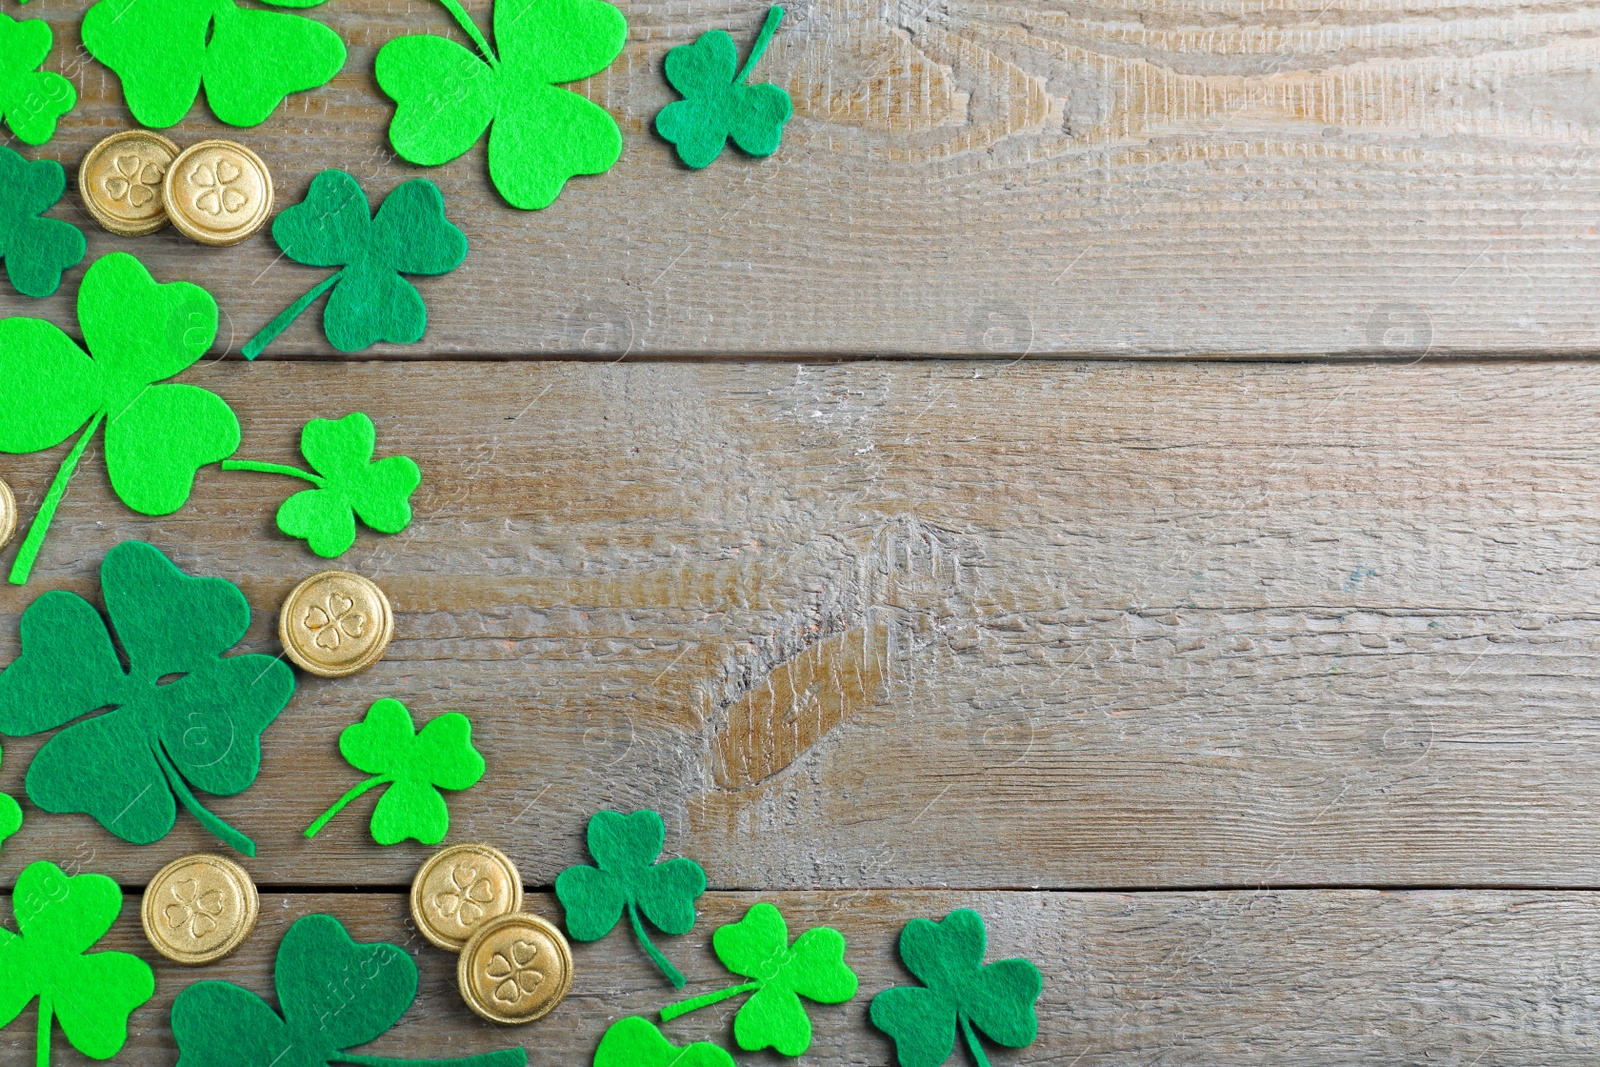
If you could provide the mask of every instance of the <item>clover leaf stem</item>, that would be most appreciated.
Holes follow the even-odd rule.
[[[389,1067],[396,1064],[404,1064],[410,1067],[524,1067],[527,1061],[526,1050],[519,1048],[499,1050],[474,1056],[448,1059],[413,1059],[340,1053],[332,1058],[332,1062],[350,1064],[356,1067]]]
[[[36,1043],[36,1067],[48,1067],[50,1060],[50,1044],[53,1019],[53,1002],[49,992],[42,992],[39,997],[39,1013]]]
[[[627,907],[632,927],[638,941],[664,976],[668,978],[674,987],[681,990],[686,983],[685,977],[652,943],[643,927],[635,904],[630,898]]]
[[[498,69],[499,64],[498,58],[473,20],[457,0],[440,0],[441,4],[445,7],[477,47],[485,59],[492,68]]]
[[[246,460],[226,460],[220,465],[224,471],[245,471],[284,475],[298,478],[311,482],[320,488],[325,486],[325,480],[317,475],[288,465]]]
[[[660,1012],[660,1016],[664,1022],[743,993],[756,991],[762,987],[760,981],[753,981],[722,990],[702,995],[664,1007]]]
[[[336,815],[349,803],[367,791],[380,784],[393,781],[392,776],[379,774],[362,782],[348,791],[302,832],[307,839],[313,837]]]
[[[313,302],[345,276],[345,270],[340,270],[320,283],[283,311],[245,344],[241,351],[245,358],[253,360]]]
[[[965,1013],[958,1013],[959,1022],[970,1050],[978,1067],[990,1067],[990,1063]]]
[[[197,800],[161,745],[157,742],[152,748],[173,792],[188,811],[210,832],[221,841],[248,857],[256,856],[256,847],[252,840],[207,809]]]
[[[770,10],[751,52],[739,74],[734,84],[743,84],[762,56],[784,15],[785,11],[783,7],[775,5]]]
[[[61,464],[18,552],[9,576],[10,584],[25,585],[57,507],[64,497],[68,483],[83,452],[105,418],[105,411],[95,416]]]

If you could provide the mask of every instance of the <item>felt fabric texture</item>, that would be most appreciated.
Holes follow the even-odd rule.
[[[894,1040],[900,1067],[937,1067],[951,1057],[958,1030],[964,1037],[978,1067],[990,1066],[975,1029],[1004,1047],[1021,1048],[1031,1043],[1037,1035],[1036,1001],[1042,990],[1042,977],[1036,966],[1023,958],[1005,959],[985,966],[986,931],[979,913],[961,908],[939,922],[914,918],[903,928],[899,945],[901,958],[908,970],[925,984],[890,988],[872,998],[870,1020]]]
[[[71,1045],[85,1056],[103,1060],[116,1056],[126,1041],[129,1014],[152,997],[156,985],[151,967],[136,956],[118,951],[88,952],[116,921],[122,906],[122,891],[110,877],[90,872],[69,877],[51,861],[39,860],[20,871],[12,897],[18,933],[0,929],[0,1027],[9,1025],[34,998],[39,999],[36,1067],[49,1067],[52,1023],[58,1024]]]
[[[176,511],[187,501],[197,468],[230,456],[240,443],[237,416],[219,396],[189,384],[154,384],[183,372],[205,352],[215,335],[218,318],[216,303],[204,289],[186,282],[158,284],[134,256],[118,252],[101,257],[86,271],[77,297],[77,316],[88,354],[51,323],[21,316],[0,320],[0,452],[23,453],[54,447],[82,428],[78,441],[64,459],[19,550],[9,578],[13,584],[25,583],[55,510],[88,442],[105,425],[105,462],[113,490],[133,511],[158,516]]]
[[[408,708],[396,699],[382,699],[371,705],[363,721],[350,725],[340,734],[340,752],[350,765],[373,776],[350,790],[304,831],[310,839],[349,802],[374,787],[388,785],[373,811],[369,830],[379,845],[393,845],[409,837],[429,846],[440,843],[449,831],[448,807],[439,789],[464,790],[477,783],[485,772],[485,761],[471,744],[471,721],[460,712],[446,712],[429,721],[420,732],[416,731]]]
[[[374,71],[379,86],[397,105],[389,140],[402,158],[424,166],[440,165],[464,154],[489,130],[487,155],[490,179],[509,204],[520,209],[541,209],[552,203],[572,176],[607,171],[620,157],[622,138],[616,122],[603,108],[559,85],[588,78],[606,68],[622,50],[628,31],[622,12],[602,0],[496,0],[492,16],[498,56],[457,0],[440,0],[480,51],[481,60],[460,44],[433,35],[405,36],[389,41],[378,53]]]
[[[373,218],[365,194],[354,177],[332,168],[315,176],[303,201],[277,215],[271,232],[286,257],[309,266],[341,268],[281,313],[241,349],[246,358],[253,359],[317,298],[332,288],[322,319],[326,338],[338,349],[349,354],[381,341],[399,344],[414,343],[423,336],[428,315],[420,293],[402,275],[440,275],[456,269],[467,255],[468,239],[445,215],[442,194],[431,181],[416,178],[393,189]]]
[[[593,1059],[593,1067],[735,1067],[735,1061],[727,1051],[709,1042],[695,1042],[683,1048],[672,1045],[651,1022],[641,1017],[625,1017],[610,1026],[602,1037]]]
[[[356,943],[334,916],[316,913],[297,920],[281,940],[275,960],[274,979],[279,1011],[274,1011],[259,995],[227,981],[199,981],[179,992],[171,1012],[171,1026],[179,1051],[177,1067],[328,1067],[332,1064],[379,1065],[402,1062],[417,1067],[524,1067],[527,1052],[519,1048],[454,1059],[405,1059],[352,1053],[346,1050],[368,1043],[393,1027],[415,999],[418,985],[417,967],[405,950],[389,943]]]
[[[54,134],[57,120],[75,105],[77,97],[72,83],[59,73],[39,71],[53,45],[53,31],[43,19],[16,20],[0,12],[0,109],[9,128],[24,144],[37,145],[47,142]]]
[[[0,250],[11,285],[23,295],[40,298],[49,296],[57,290],[63,271],[81,262],[86,250],[86,239],[79,228],[65,221],[39,217],[60,200],[65,188],[65,174],[61,164],[52,160],[28,161],[11,149],[0,147]]]
[[[753,981],[677,1003],[661,1010],[664,1022],[748,991],[751,995],[735,1014],[734,1037],[745,1052],[770,1047],[785,1056],[799,1056],[809,1048],[813,1032],[801,996],[819,1003],[838,1004],[855,997],[859,979],[844,961],[847,940],[836,930],[825,926],[806,930],[790,945],[786,923],[776,906],[762,901],[748,910],[743,920],[720,927],[713,935],[713,950],[728,969]]]
[[[349,549],[356,539],[356,516],[373,529],[386,534],[399,533],[413,518],[409,498],[421,483],[421,471],[410,457],[395,456],[372,462],[376,441],[376,429],[367,414],[355,412],[339,420],[310,420],[302,430],[300,450],[313,472],[287,466],[246,460],[225,460],[223,469],[288,475],[310,482],[316,487],[291,495],[277,511],[277,526],[287,536],[306,539],[313,552],[325,558],[335,558]]]
[[[246,128],[263,122],[288,94],[321,86],[333,78],[343,66],[346,54],[343,42],[332,29],[303,16],[240,7],[231,0],[101,0],[86,11],[80,32],[87,51],[119,76],[129,109],[140,124],[156,129],[174,126],[186,116],[203,84],[210,109],[219,121]]]
[[[696,919],[694,902],[706,890],[707,880],[703,868],[693,860],[679,857],[657,864],[665,839],[665,827],[659,812],[644,810],[627,815],[605,810],[592,815],[587,828],[587,846],[598,866],[575,865],[562,871],[554,886],[565,911],[568,933],[579,941],[594,941],[610,933],[626,911],[637,940],[664,976],[679,990],[685,985],[684,976],[653,945],[641,924],[641,914],[664,933],[679,935],[689,933]]]
[[[675,146],[681,161],[693,169],[703,169],[716,159],[730,137],[741,150],[754,157],[770,156],[779,147],[784,123],[792,116],[792,100],[784,88],[768,83],[745,85],[746,79],[763,54],[784,13],[783,7],[773,6],[743,68],[738,70],[736,46],[729,34],[719,29],[702,34],[695,42],[670,49],[663,66],[667,79],[683,98],[668,105],[656,116],[656,132]]]
[[[239,794],[254,782],[260,765],[260,735],[287,704],[294,690],[294,673],[280,658],[262,655],[222,656],[245,635],[251,611],[240,589],[224,579],[188,577],[153,546],[132,540],[110,550],[101,567],[102,594],[117,643],[130,663],[124,671],[105,620],[85,599],[60,589],[42,594],[24,611],[20,624],[21,655],[0,674],[0,734],[29,735],[65,726],[38,750],[24,779],[29,797],[47,812],[87,812],[118,838],[140,845],[156,841],[173,828],[178,801],[219,839],[247,855],[254,855],[254,843],[202,805],[192,790],[220,796]]]
[[[23,822],[23,814],[20,806],[14,798],[8,794],[0,793],[0,843],[20,829]]]

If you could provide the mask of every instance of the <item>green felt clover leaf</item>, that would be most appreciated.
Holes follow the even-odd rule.
[[[770,156],[779,147],[783,126],[793,113],[792,101],[785,89],[771,83],[743,84],[763,54],[785,11],[776,5],[771,9],[743,69],[738,69],[736,48],[730,35],[719,29],[702,34],[695,42],[670,49],[665,60],[665,76],[684,99],[668,104],[656,117],[656,131],[675,146],[681,161],[691,168],[703,169],[717,158],[729,138],[745,153],[758,157]]]
[[[369,527],[386,534],[398,533],[410,523],[412,515],[409,499],[421,482],[421,471],[410,457],[395,456],[372,462],[376,441],[376,429],[367,414],[355,412],[339,420],[310,420],[302,430],[301,452],[315,473],[284,465],[246,460],[225,460],[223,469],[282,474],[309,481],[316,487],[290,496],[276,513],[279,529],[288,536],[306,539],[313,552],[325,558],[335,558],[351,548],[356,538],[356,515]]]
[[[402,159],[425,166],[441,165],[467,152],[489,129],[488,162],[490,178],[507,202],[520,209],[541,209],[552,203],[572,176],[605,172],[619,159],[623,140],[617,124],[603,108],[560,85],[588,78],[609,66],[624,46],[628,29],[622,12],[602,0],[495,0],[493,19],[498,56],[457,0],[440,0],[479,50],[482,60],[457,43],[430,34],[394,38],[378,52],[374,73],[379,86],[398,105],[390,127],[390,141]]]
[[[39,71],[53,45],[53,31],[43,19],[16,20],[0,12],[0,110],[13,133],[25,144],[38,145],[47,142],[54,134],[57,120],[75,105],[77,97],[72,83],[59,73]]]
[[[402,275],[440,275],[453,270],[463,262],[469,246],[465,235],[445,217],[442,193],[427,179],[413,179],[392,190],[373,218],[367,199],[355,177],[332,168],[315,176],[304,200],[277,215],[271,232],[286,257],[309,266],[342,268],[293,303],[241,349],[246,358],[253,359],[314,301],[332,287],[323,318],[325,337],[342,352],[351,353],[381,341],[408,345],[423,337],[428,311],[420,294]]]
[[[448,809],[440,789],[464,790],[477,783],[485,772],[485,761],[471,744],[471,721],[459,712],[442,713],[416,732],[409,710],[398,700],[382,699],[371,705],[363,721],[347,727],[340,735],[340,752],[350,765],[373,776],[350,790],[303,832],[310,839],[343,807],[366,791],[382,784],[389,787],[374,808],[370,826],[374,841],[389,846],[409,837],[429,846],[441,842],[449,829]]]
[[[1037,1021],[1034,1005],[1042,989],[1042,978],[1036,966],[1023,958],[1005,959],[985,966],[986,931],[980,914],[961,908],[939,922],[914,918],[901,931],[900,954],[906,968],[925,985],[890,988],[872,998],[870,1020],[895,1041],[900,1067],[940,1067],[953,1053],[958,1028],[979,1067],[990,1066],[975,1029],[1006,1048],[1022,1048],[1037,1037]]]
[[[734,1037],[745,1052],[771,1047],[784,1056],[799,1056],[809,1048],[813,1032],[800,997],[827,1004],[843,1003],[856,995],[858,978],[844,961],[847,940],[836,930],[825,926],[804,931],[791,946],[784,918],[776,907],[763,901],[751,907],[742,920],[721,927],[713,934],[713,947],[720,960],[731,971],[753,981],[700,996],[661,1009],[664,1022],[748,991],[752,994],[735,1015]]]
[[[193,104],[203,83],[209,108],[219,121],[246,128],[263,122],[288,94],[321,86],[338,74],[346,57],[344,44],[333,30],[303,16],[240,7],[232,0],[101,0],[86,11],[80,32],[86,50],[120,77],[128,107],[139,124],[154,128],[171,127],[183,119]],[[282,6],[309,7],[320,1],[269,0]]]
[[[77,318],[90,355],[49,322],[25,317],[0,319],[0,452],[25,453],[55,447],[82,428],[77,442],[64,458],[13,564],[9,581],[24,584],[80,457],[98,429],[105,425],[105,461],[113,490],[133,511],[158,516],[178,510],[187,500],[197,468],[229,457],[239,444],[238,418],[219,396],[189,384],[154,384],[183,372],[205,352],[215,336],[218,319],[217,304],[204,289],[186,282],[158,284],[134,256],[119,252],[101,257],[86,271],[77,296]]]
[[[189,986],[177,995],[171,1011],[171,1029],[179,1051],[177,1067],[328,1067],[334,1063],[374,1067],[399,1062],[417,1067],[523,1067],[527,1060],[525,1049],[511,1048],[476,1056],[447,1059],[414,1059],[349,1053],[348,1049],[368,1043],[392,1028],[415,1000],[419,981],[416,965],[404,949],[388,943],[356,943],[333,915],[315,914],[298,919],[284,936],[275,955],[274,979],[279,1009],[275,1012],[259,995],[226,981],[200,981]]]
[[[239,589],[225,579],[188,577],[152,545],[130,540],[110,550],[101,567],[102,594],[117,643],[130,663],[124,671],[105,620],[85,599],[60,589],[42,594],[22,613],[20,657],[0,674],[0,734],[29,735],[69,724],[38,749],[24,779],[29,797],[47,812],[87,812],[115,836],[138,845],[162,838],[175,825],[175,796],[215,837],[252,857],[255,844],[198,802],[190,786],[218,797],[238,794],[254,782],[260,765],[260,735],[287,704],[294,690],[293,671],[277,657],[255,655],[222,656],[246,634],[251,609]]]
[[[651,1022],[641,1017],[625,1017],[610,1026],[602,1037],[593,1059],[593,1067],[736,1067],[735,1061],[727,1051],[709,1042],[695,1042],[682,1048],[672,1045]]]
[[[601,810],[590,818],[587,830],[588,849],[598,866],[574,865],[559,874],[554,887],[565,909],[568,932],[579,941],[594,941],[610,933],[626,910],[637,940],[665,977],[679,990],[685,985],[684,976],[652,944],[641,923],[640,912],[662,932],[675,935],[688,934],[696,919],[694,901],[706,890],[706,872],[693,860],[682,857],[656,863],[665,843],[665,826],[659,813],[645,809],[629,815]]]
[[[52,1023],[57,1021],[71,1045],[86,1056],[103,1060],[117,1055],[126,1041],[129,1015],[152,997],[156,985],[151,967],[135,955],[117,951],[87,952],[111,928],[122,908],[122,891],[113,879],[93,872],[69,877],[52,862],[40,860],[21,870],[12,898],[18,933],[0,929],[0,1028],[11,1023],[35,996],[39,1001],[36,1067],[49,1067]]]
[[[0,254],[4,259],[9,280],[17,291],[30,297],[45,298],[57,290],[63,271],[81,262],[86,250],[85,236],[77,227],[65,221],[39,217],[60,200],[65,188],[65,172],[60,163],[52,160],[28,161],[11,149],[0,147]]]

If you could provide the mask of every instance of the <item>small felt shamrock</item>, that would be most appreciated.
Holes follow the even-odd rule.
[[[593,1058],[593,1067],[736,1067],[735,1061],[727,1051],[709,1042],[695,1042],[682,1048],[672,1045],[651,1022],[641,1017],[625,1017],[610,1026],[602,1037]]]
[[[118,252],[101,257],[86,271],[77,296],[77,318],[91,356],[51,323],[26,317],[0,319],[0,452],[27,453],[57,446],[82,427],[82,434],[63,460],[12,566],[10,582],[24,584],[80,457],[98,429],[105,424],[105,462],[113,490],[133,511],[158,516],[178,510],[187,500],[197,468],[227,458],[238,446],[240,434],[237,416],[219,396],[189,384],[154,384],[181,373],[200,357],[214,338],[218,320],[217,304],[204,289],[186,282],[158,284],[134,256]]]
[[[125,672],[105,621],[85,599],[64,590],[49,591],[33,601],[20,618],[21,656],[0,674],[0,733],[25,736],[68,724],[38,750],[24,779],[29,797],[48,812],[86,812],[121,839],[143,845],[162,838],[174,826],[177,798],[214,836],[251,857],[255,844],[198,802],[190,786],[219,797],[239,794],[255,780],[260,764],[260,735],[288,703],[294,688],[293,671],[276,656],[222,654],[243,638],[251,616],[244,594],[226,579],[188,577],[150,544],[129,540],[110,550],[101,567],[102,595],[118,642],[130,665]]]
[[[412,344],[424,335],[428,311],[418,290],[401,275],[440,275],[457,268],[466,256],[468,245],[465,235],[445,217],[442,194],[431,181],[416,178],[393,189],[373,218],[366,196],[355,178],[340,170],[328,169],[315,176],[303,201],[277,215],[271,233],[285,255],[296,262],[317,267],[342,267],[277,316],[241,349],[252,360],[316,299],[333,287],[323,315],[324,333],[330,343],[344,353],[354,352],[381,341]]]
[[[53,136],[58,118],[70,110],[76,102],[76,92],[71,82],[59,73],[38,71],[53,46],[53,31],[43,19],[16,20],[0,12],[0,108],[9,127],[19,140],[30,145],[44,144]]]
[[[525,1049],[513,1048],[474,1056],[446,1059],[415,1059],[352,1053],[346,1050],[371,1042],[393,1027],[415,1000],[419,981],[416,965],[405,950],[389,943],[355,943],[335,917],[318,913],[296,920],[280,943],[275,959],[274,980],[280,1014],[253,992],[226,981],[197,981],[178,994],[171,1010],[171,1029],[179,1051],[177,1067],[328,1067],[334,1063],[380,1067],[391,1063],[427,1067],[522,1067],[527,1061]]]
[[[81,262],[86,250],[85,236],[77,227],[65,221],[39,217],[60,199],[65,189],[65,173],[60,163],[52,160],[28,161],[11,149],[0,147],[0,256],[4,257],[8,277],[15,290],[30,297],[44,298],[57,291],[63,271]]]
[[[674,144],[681,160],[690,168],[703,169],[717,158],[730,136],[740,149],[755,157],[769,156],[779,147],[783,126],[792,115],[792,101],[785,89],[770,83],[744,84],[765,50],[785,12],[781,6],[773,6],[743,68],[738,69],[736,48],[730,35],[719,28],[700,35],[695,42],[670,49],[665,60],[665,77],[684,98],[669,104],[656,116],[656,129],[664,139]]]
[[[693,860],[680,857],[656,864],[665,843],[665,826],[659,813],[646,809],[629,815],[601,810],[589,819],[587,831],[588,850],[599,866],[575,865],[562,871],[554,885],[565,910],[568,933],[579,941],[594,941],[610,933],[626,910],[638,942],[675,988],[683,989],[685,978],[652,944],[641,923],[640,911],[661,931],[675,935],[688,934],[696,919],[694,900],[704,893],[707,882],[704,870]]]
[[[1016,957],[983,966],[987,934],[980,914],[960,908],[939,922],[919,918],[911,920],[902,931],[898,948],[904,964],[925,986],[893,987],[874,996],[870,1009],[871,1021],[895,1041],[900,1067],[940,1067],[952,1054],[959,1028],[978,1067],[989,1067],[989,1061],[975,1033],[975,1028],[1006,1048],[1022,1048],[1037,1037],[1037,1021],[1034,1005],[1042,989],[1042,976],[1033,963]]]
[[[86,50],[120,77],[128,107],[139,124],[154,128],[167,128],[181,121],[194,103],[203,81],[208,105],[217,119],[229,125],[247,127],[263,122],[288,94],[321,86],[341,70],[346,54],[343,42],[333,30],[303,16],[240,7],[232,0],[100,0],[85,13],[80,32]],[[283,7],[312,7],[322,0],[267,0]]]
[[[850,1000],[857,992],[858,978],[844,961],[846,939],[834,928],[818,927],[805,931],[790,945],[785,921],[777,907],[763,901],[753,906],[740,921],[720,927],[713,935],[713,949],[728,969],[753,981],[683,1001],[660,1010],[664,1022],[748,991],[752,994],[735,1015],[734,1037],[745,1052],[771,1047],[784,1056],[799,1056],[807,1050],[812,1040],[812,1027],[800,997],[820,1003],[836,1004]]]
[[[386,534],[398,533],[410,523],[412,515],[409,499],[422,480],[417,464],[407,456],[391,456],[373,463],[377,432],[369,416],[357,411],[339,420],[310,419],[301,432],[301,453],[316,474],[281,464],[241,460],[225,460],[222,469],[281,474],[303,479],[317,487],[292,494],[277,510],[278,528],[289,537],[305,538],[313,552],[325,558],[335,558],[351,548],[356,538],[355,516],[373,529]]]
[[[15,799],[8,794],[0,793],[0,843],[20,829],[23,822],[23,816],[20,806]]]
[[[348,727],[340,734],[340,751],[350,765],[374,776],[352,788],[303,832],[307,838],[313,837],[335,815],[358,796],[379,785],[390,785],[373,810],[370,827],[375,842],[391,846],[409,837],[429,846],[441,842],[449,829],[448,808],[439,789],[464,790],[481,780],[486,762],[471,744],[471,721],[460,712],[447,712],[432,719],[417,733],[408,708],[396,699],[381,699],[371,706],[364,720]]]
[[[122,892],[116,882],[103,874],[87,873],[69,877],[52,862],[42,860],[32,863],[19,874],[13,895],[13,910],[19,934],[0,929],[0,1028],[12,1022],[35,996],[39,1001],[36,1067],[49,1067],[52,1022],[57,1021],[71,1045],[86,1056],[104,1060],[115,1056],[125,1044],[129,1014],[152,997],[156,985],[151,967],[136,956],[118,951],[87,952],[113,925],[122,907]]]
[[[621,11],[602,0],[495,0],[493,21],[498,57],[458,0],[440,0],[481,53],[481,60],[458,43],[433,35],[404,36],[390,41],[378,52],[374,73],[380,88],[398,104],[390,128],[390,141],[403,159],[425,166],[441,165],[464,154],[489,130],[487,155],[490,178],[507,202],[520,209],[541,209],[553,202],[571,176],[604,172],[619,159],[623,140],[615,120],[602,108],[577,93],[558,86],[590,77],[609,66],[625,45],[627,26]]]

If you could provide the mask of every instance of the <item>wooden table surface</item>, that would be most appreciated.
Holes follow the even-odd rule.
[[[163,280],[200,280],[224,310],[216,356],[186,374],[236,407],[250,458],[290,461],[303,421],[361,410],[425,472],[412,527],[392,538],[365,532],[339,564],[379,580],[398,612],[388,657],[354,679],[301,678],[293,702],[268,731],[258,784],[214,809],[257,839],[262,925],[236,958],[198,971],[166,964],[142,941],[136,900],[155,869],[214,843],[186,814],[158,845],[126,846],[85,817],[39,812],[0,851],[0,883],[37,858],[115,876],[129,896],[110,941],[157,964],[157,997],[133,1016],[126,1065],[173,1064],[167,1007],[188,981],[223,976],[270,995],[270,956],[295,916],[328,910],[360,936],[408,945],[423,975],[419,1002],[372,1053],[466,1055],[520,1042],[536,1065],[585,1065],[609,1020],[657,1010],[672,994],[625,933],[577,946],[574,993],[548,1020],[520,1030],[482,1024],[458,999],[453,958],[421,941],[403,895],[426,847],[373,845],[362,800],[310,842],[298,831],[357,779],[336,753],[337,734],[379,696],[473,715],[489,775],[452,801],[452,841],[488,841],[516,859],[537,912],[559,919],[553,877],[583,857],[583,824],[596,809],[659,808],[674,852],[701,860],[712,884],[694,933],[661,941],[701,991],[721,982],[708,934],[759,898],[846,934],[863,995],[816,1010],[811,1064],[890,1064],[893,1046],[866,1021],[869,996],[907,978],[894,953],[902,923],[968,905],[988,918],[992,956],[1030,956],[1045,972],[1038,1043],[994,1065],[1589,1065],[1600,1046],[1600,364],[1565,358],[1597,352],[1600,7],[1538,0],[1201,2],[797,1],[759,71],[792,93],[796,115],[776,156],[685,171],[648,124],[673,95],[659,72],[665,50],[715,26],[753,37],[763,5],[625,3],[631,38],[616,66],[577,88],[618,116],[626,149],[610,174],[577,179],[548,211],[512,211],[486,183],[483,149],[426,172],[394,159],[371,59],[396,34],[460,34],[431,0],[341,0],[313,11],[350,45],[345,72],[248,131],[219,127],[199,105],[172,137],[233,136],[267,159],[286,207],[324,167],[348,169],[375,195],[425,173],[473,245],[463,269],[420,284],[432,311],[425,341],[339,358],[307,314],[255,364],[234,354],[270,317],[326,274],[282,260],[266,233],[232,249],[204,249],[168,232],[126,241],[88,225],[73,190],[53,213],[86,225],[90,256],[132,250]],[[239,583],[256,613],[244,649],[275,654],[277,606],[296,581],[327,565],[274,529],[275,480],[204,469],[187,508],[165,519],[135,516],[111,495],[96,446],[79,472],[26,588],[0,588],[0,664],[16,656],[19,613],[49,588],[98,597],[98,562],[125,538],[150,540],[187,570]],[[41,156],[75,164],[96,139],[130,124],[116,79],[78,47],[81,1],[37,0],[16,15],[48,18],[81,101]],[[27,521],[61,458],[61,450],[0,460]],[[0,296],[0,311],[71,324],[80,267],[49,301]],[[670,1024],[674,1040],[732,1040],[725,1006]],[[0,788],[18,796],[38,737],[6,741]],[[0,1034],[5,1063],[32,1055],[33,1009]],[[55,1064],[85,1063],[57,1034]]]

